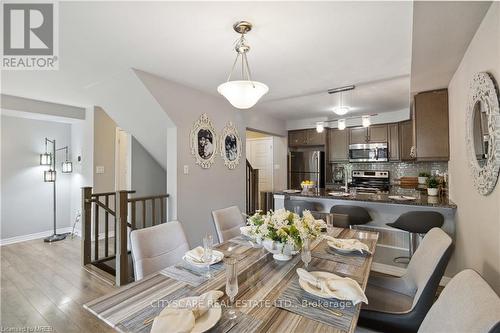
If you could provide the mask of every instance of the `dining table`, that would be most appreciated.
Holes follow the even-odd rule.
[[[296,269],[305,267],[300,254],[294,256],[288,261],[280,261],[273,259],[273,254],[242,236],[238,236],[217,245],[213,248],[237,260],[238,278],[238,293],[235,299],[236,319],[228,319],[223,308],[221,320],[209,331],[222,333],[271,332],[355,332],[362,303],[354,305],[349,301],[319,299],[301,289],[299,285]],[[224,264],[220,263],[219,269],[213,268],[211,278],[205,278],[203,274],[186,266],[175,265],[164,270],[147,276],[140,280],[121,287],[112,292],[84,305],[85,308],[119,332],[150,332],[155,317],[171,302],[185,297],[196,296],[210,290],[225,291],[226,283]],[[323,237],[319,237],[311,246],[311,260],[307,268],[310,272],[317,271],[328,272],[355,280],[365,292],[378,239],[378,233],[370,231],[329,227],[327,232],[329,236],[346,239],[355,238],[368,245],[370,253],[349,254],[332,251]],[[225,305],[229,301],[225,294],[219,301]]]

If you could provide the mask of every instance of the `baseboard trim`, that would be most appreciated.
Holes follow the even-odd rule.
[[[394,266],[380,263],[373,262],[371,270],[377,272],[390,275],[399,277],[406,273],[406,269],[401,267]],[[439,284],[439,285],[444,287],[451,279],[450,277],[444,276],[443,276]]]
[[[22,242],[37,239],[44,238],[52,235],[53,234],[53,230],[49,230],[47,231],[19,236],[9,238],[1,239],[0,242],[0,246],[1,246]],[[63,227],[65,228],[60,228],[56,229],[57,233],[60,234],[69,233],[72,231],[72,227]]]

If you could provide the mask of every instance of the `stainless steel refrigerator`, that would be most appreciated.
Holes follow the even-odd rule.
[[[304,180],[314,180],[319,188],[325,188],[325,153],[322,151],[292,151],[289,153],[288,170],[288,187],[291,189],[301,189],[300,183]]]

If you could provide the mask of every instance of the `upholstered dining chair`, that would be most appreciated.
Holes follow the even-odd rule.
[[[359,322],[361,326],[366,326],[376,330],[392,332],[416,332],[433,303],[438,286],[449,260],[452,250],[452,240],[444,231],[438,228],[433,228],[426,235],[410,261],[405,274],[401,277],[373,276],[369,278],[366,293],[369,303],[362,307]]]
[[[240,235],[240,227],[245,226],[245,220],[240,210],[237,206],[232,206],[226,208],[212,211],[212,215],[218,237],[220,243],[221,243],[236,236]]]
[[[177,221],[171,221],[162,224],[142,229],[132,231],[130,236],[131,242],[131,250],[133,262],[135,280],[140,280],[145,276],[172,265],[181,260],[184,253],[189,250],[189,246],[181,224]]]
[[[418,333],[434,333],[438,332],[455,333],[469,332],[486,333],[500,333],[500,298],[482,277],[476,272],[470,269],[466,269],[458,273],[450,280],[428,312],[418,330]],[[355,333],[373,333],[378,332],[365,327],[357,326]]]

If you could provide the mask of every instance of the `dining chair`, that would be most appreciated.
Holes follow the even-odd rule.
[[[131,250],[133,262],[135,280],[139,280],[149,274],[159,271],[180,261],[185,253],[189,250],[189,246],[181,224],[177,221],[171,221],[162,224],[132,231],[130,236],[131,242]]]
[[[369,303],[362,306],[359,320],[360,324],[377,330],[395,332],[416,332],[433,303],[438,286],[447,265],[452,252],[452,240],[441,228],[433,228],[427,233],[422,242],[409,262],[406,273],[402,277],[382,276],[373,276],[369,278],[366,293]]]
[[[470,269],[466,269],[458,273],[450,280],[428,312],[418,329],[418,333],[433,333],[437,332],[456,333],[468,332],[489,333],[500,333],[500,298],[482,277],[476,272]],[[355,333],[374,333],[379,332],[366,327],[358,326]]]
[[[226,208],[212,211],[212,215],[218,237],[220,243],[224,242],[224,241],[240,235],[240,227],[245,226],[245,220],[243,215],[240,210],[237,206],[232,206]]]

